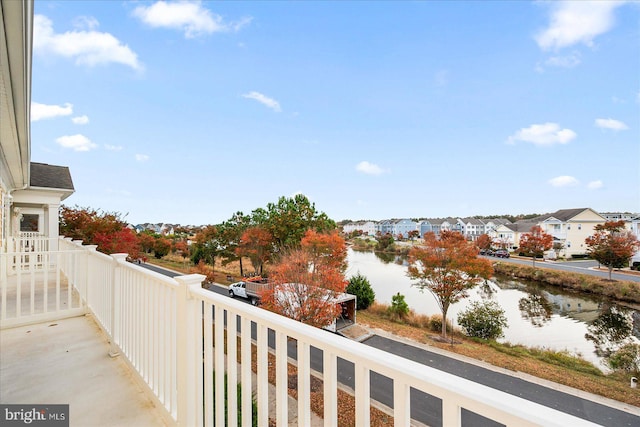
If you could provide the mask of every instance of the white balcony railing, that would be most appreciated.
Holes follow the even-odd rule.
[[[93,315],[111,341],[111,355],[120,354],[143,381],[154,399],[179,426],[237,425],[237,406],[239,402],[242,414],[251,414],[252,398],[250,390],[254,389],[258,408],[258,426],[269,425],[269,400],[276,399],[275,421],[278,426],[288,425],[288,365],[293,364],[297,370],[297,412],[299,425],[309,425],[311,412],[311,348],[322,352],[322,373],[312,372],[322,379],[324,404],[323,420],[326,426],[338,426],[338,360],[343,359],[353,364],[356,426],[369,426],[371,399],[370,380],[373,373],[390,378],[393,384],[393,414],[395,427],[411,425],[411,389],[418,390],[441,399],[442,426],[461,426],[463,408],[507,426],[541,426],[594,425],[586,421],[388,353],[294,321],[201,288],[202,275],[193,275],[169,278],[127,262],[123,254],[108,256],[97,252],[95,247],[61,238],[58,252],[37,253],[42,262],[28,262],[11,271],[5,266],[26,259],[15,253],[0,253],[0,266],[3,270],[1,324],[3,328],[36,321],[46,316],[66,316],[88,312]],[[295,360],[289,357],[286,344],[295,340],[297,349]],[[269,390],[270,369],[275,369],[275,392]],[[250,416],[242,416],[242,426],[251,426]],[[257,375],[252,375],[252,359],[257,367]],[[237,382],[243,391],[238,403]],[[227,412],[224,399],[214,397],[228,395]]]

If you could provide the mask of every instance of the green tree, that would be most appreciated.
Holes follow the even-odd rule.
[[[401,319],[405,317],[409,312],[409,308],[404,296],[398,292],[398,293],[392,296],[391,304],[388,309],[390,313],[396,317]]]
[[[368,279],[359,272],[356,275],[351,277],[347,286],[346,292],[357,297],[357,310],[366,310],[375,300],[375,293]]]
[[[463,298],[467,298],[467,291],[488,278],[493,274],[491,262],[482,258],[478,258],[478,250],[472,242],[468,242],[459,232],[444,231],[438,237],[432,232],[426,233],[424,239],[424,245],[419,247],[413,247],[409,253],[409,261],[408,274],[410,278],[418,280],[414,285],[422,291],[427,290],[435,297],[443,316],[442,337],[446,338],[447,313],[450,306]]]
[[[239,261],[240,273],[243,277],[244,271],[242,257],[238,251],[243,233],[251,226],[251,217],[244,215],[240,210],[232,215],[232,217],[218,226],[218,234],[217,238],[219,246],[219,255],[222,259],[222,264],[225,265],[237,260]]]
[[[627,343],[611,355],[608,360],[609,366],[616,371],[622,371],[631,373],[637,376],[640,374],[640,345],[636,343]]]
[[[377,243],[376,248],[377,251],[384,251],[393,249],[394,245],[394,239],[391,233],[385,233],[384,235],[380,235],[376,236]]]
[[[588,247],[587,253],[601,264],[608,268],[609,276],[610,281],[613,268],[620,268],[627,267],[631,258],[640,246],[637,237],[629,230],[625,230],[625,221],[617,221],[605,222],[594,227],[595,235],[588,237],[585,241]]]
[[[464,330],[466,335],[487,340],[491,339],[495,339],[503,336],[503,330],[507,325],[507,319],[505,315],[505,311],[494,301],[475,301],[465,310],[459,313],[457,317],[457,322]]]
[[[220,234],[217,226],[210,225],[205,227],[196,234],[193,252],[191,260],[196,266],[201,260],[215,268],[216,259],[221,252],[221,247],[219,239]]]
[[[314,204],[309,201],[307,197],[301,194],[298,194],[291,198],[281,197],[277,203],[269,203],[266,210],[267,214],[266,222],[267,228],[273,236],[277,248],[282,249],[288,247],[298,247],[307,229],[312,229],[322,233],[336,229],[336,225],[334,221],[328,218],[326,214],[317,212]]]
[[[159,259],[165,256],[170,252],[171,248],[171,240],[161,237],[156,239],[153,247],[154,253],[155,258]]]

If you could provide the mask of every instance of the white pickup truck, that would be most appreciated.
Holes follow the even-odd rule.
[[[258,305],[260,300],[260,291],[265,287],[269,285],[265,283],[258,283],[247,281],[238,281],[240,282],[233,283],[229,285],[229,296],[233,298],[233,297],[237,296],[245,298],[250,299],[252,305]]]

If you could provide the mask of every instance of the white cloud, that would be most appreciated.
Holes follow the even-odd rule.
[[[89,119],[88,116],[84,115],[82,116],[78,116],[74,117],[71,119],[74,124],[84,125],[85,124],[89,123]]]
[[[55,105],[48,105],[35,102],[31,102],[31,122],[62,116],[67,116],[73,114],[73,105],[69,103],[65,103],[63,106]]]
[[[201,1],[193,1],[171,2],[159,1],[148,7],[142,6],[135,7],[132,15],[138,18],[144,23],[155,28],[168,28],[183,31],[186,38],[192,38],[217,32],[239,31],[243,27],[251,22],[252,18],[244,18],[236,22],[225,22],[222,17],[203,7]]]
[[[605,1],[582,1],[549,2],[551,9],[551,13],[549,26],[534,37],[536,41],[542,50],[559,49],[581,43],[592,47],[594,38],[609,31],[614,26],[614,9],[626,2],[613,0]]]
[[[513,144],[517,141],[529,142],[541,146],[548,146],[556,144],[565,144],[574,139],[577,135],[572,129],[560,129],[559,124],[547,122],[543,124],[534,124],[527,128],[522,128],[513,135],[508,138],[508,143]]]
[[[255,91],[253,91],[246,94],[243,94],[242,97],[255,100],[261,103],[271,109],[277,112],[281,112],[282,111],[279,103],[275,100],[266,96],[265,95]]]
[[[73,22],[74,27],[81,30],[93,30],[99,27],[99,23],[97,19],[93,17],[89,16],[79,16],[74,19]]]
[[[599,189],[603,187],[603,182],[600,180],[596,180],[588,183],[587,186],[588,189],[593,190]]]
[[[120,151],[124,148],[122,146],[118,146],[107,144],[105,144],[104,147],[106,150],[113,151]]]
[[[59,145],[65,148],[70,148],[75,151],[89,151],[93,149],[97,148],[97,144],[94,143],[85,136],[80,134],[75,134],[77,135],[64,136],[57,138],[56,141]]]
[[[34,26],[33,47],[34,53],[58,55],[67,58],[75,59],[75,63],[79,65],[93,66],[114,63],[118,63],[129,66],[138,71],[142,70],[142,64],[138,61],[137,54],[111,34],[92,30],[87,31],[79,30],[56,34],[54,31],[52,21],[43,15],[34,15]],[[93,25],[98,25],[96,20]]]
[[[553,178],[548,181],[552,186],[557,187],[564,187],[575,186],[579,184],[579,181],[575,178],[571,176],[559,176],[554,178]]]
[[[550,57],[545,60],[545,65],[549,66],[567,68],[571,68],[576,66],[581,63],[581,58],[579,52],[574,52],[570,54],[562,56],[554,56]]]
[[[355,169],[359,172],[370,175],[379,175],[385,172],[384,170],[377,165],[372,163],[370,163],[367,161],[362,161],[356,165]]]
[[[628,126],[624,123],[620,121],[614,119],[609,118],[609,119],[595,119],[595,125],[600,128],[614,130],[614,131],[627,130]]]
[[[136,161],[140,162],[144,162],[148,160],[149,160],[149,156],[144,154],[136,154],[135,157]]]

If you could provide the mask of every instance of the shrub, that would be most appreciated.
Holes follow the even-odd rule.
[[[429,322],[429,329],[433,332],[441,332],[442,330],[442,316],[440,315],[434,315],[430,317]]]
[[[457,319],[458,323],[464,330],[466,335],[483,339],[495,339],[503,336],[503,328],[507,326],[507,321],[504,310],[495,302],[491,301],[485,301],[481,302],[475,301],[464,311],[459,313]]]
[[[357,296],[357,310],[367,309],[375,300],[375,294],[367,278],[358,272],[358,274],[350,278],[345,292]]]
[[[395,294],[397,295],[392,296],[392,300],[391,304],[388,309],[391,314],[395,317],[399,318],[403,318],[409,313],[409,309],[408,305],[405,301],[405,297],[399,293]]]
[[[640,374],[640,345],[636,343],[630,343],[623,346],[609,357],[608,363],[611,368],[616,371],[622,371],[636,374],[636,375]]]

